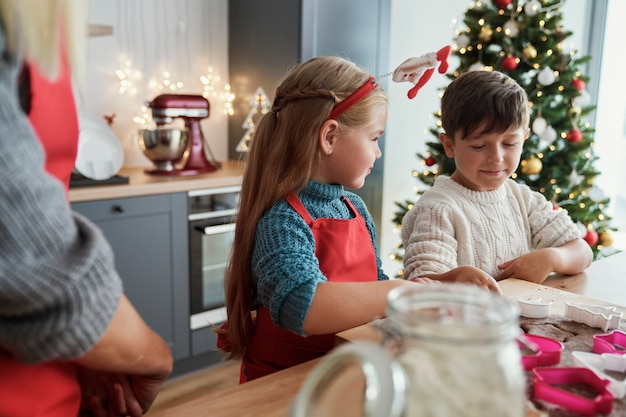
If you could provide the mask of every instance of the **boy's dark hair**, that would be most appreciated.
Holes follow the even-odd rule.
[[[441,120],[444,131],[452,140],[459,132],[461,140],[481,128],[481,133],[504,132],[513,127],[527,127],[530,119],[530,108],[526,92],[517,82],[507,75],[496,71],[473,71],[463,73],[450,83],[444,92],[441,102]]]

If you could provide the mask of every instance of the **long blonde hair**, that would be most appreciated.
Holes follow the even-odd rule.
[[[318,137],[322,124],[328,119],[333,106],[351,94],[367,81],[371,75],[353,63],[342,58],[326,56],[313,58],[292,68],[277,88],[272,108],[259,122],[252,141],[243,180],[239,210],[231,256],[226,275],[228,330],[230,345],[229,359],[240,358],[251,339],[253,330],[252,313],[252,304],[255,294],[251,274],[251,262],[257,221],[272,205],[292,191],[298,192],[305,187],[321,156],[318,147]],[[380,85],[337,119],[341,132],[370,124],[375,106],[387,106],[387,98]]]
[[[82,75],[84,66],[87,27],[86,22],[86,0],[0,0],[0,16],[5,30],[9,52],[20,56],[35,63],[40,71],[52,80],[58,75],[62,53],[66,54],[71,71],[78,76]]]

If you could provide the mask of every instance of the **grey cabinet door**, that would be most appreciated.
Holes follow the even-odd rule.
[[[289,68],[299,62],[321,55],[337,55],[350,59],[367,70],[375,77],[390,72],[388,47],[389,42],[391,5],[388,0],[306,0],[292,1],[267,0],[229,0],[229,76],[235,97],[234,106],[237,114],[229,118],[229,152],[232,159],[238,159],[236,148],[246,131],[241,127],[250,109],[249,101],[258,86],[263,87],[271,103],[277,85]],[[382,158],[377,161],[363,188],[354,191],[362,197],[370,210],[378,230],[382,229],[382,193],[384,162]],[[389,82],[389,78],[382,78],[377,81],[385,88]],[[381,150],[385,153],[385,134],[380,140]]]
[[[160,335],[169,345],[176,360],[190,355],[189,314],[189,272],[187,226],[187,202],[185,192],[152,196],[105,200],[71,204],[74,210],[84,215],[99,226],[112,246],[115,256],[115,263],[124,285],[124,292],[148,325]]]

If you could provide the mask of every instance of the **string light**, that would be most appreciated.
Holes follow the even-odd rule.
[[[247,129],[244,135],[236,148],[237,151],[242,152],[248,152],[256,127],[256,121],[269,112],[269,100],[266,94],[262,88],[259,86],[252,96],[249,102],[251,109],[242,125],[243,128]]]
[[[119,84],[118,89],[118,93],[122,95],[127,94],[131,96],[136,96],[137,92],[136,82],[142,79],[142,72],[134,68],[131,60],[122,58],[123,65],[115,70],[115,75],[118,79]]]

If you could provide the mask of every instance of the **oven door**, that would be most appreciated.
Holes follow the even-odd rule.
[[[226,314],[224,290],[224,278],[234,236],[235,224],[232,216],[190,221],[190,302],[191,308],[190,329],[194,330],[213,325],[219,325],[226,320]]]

